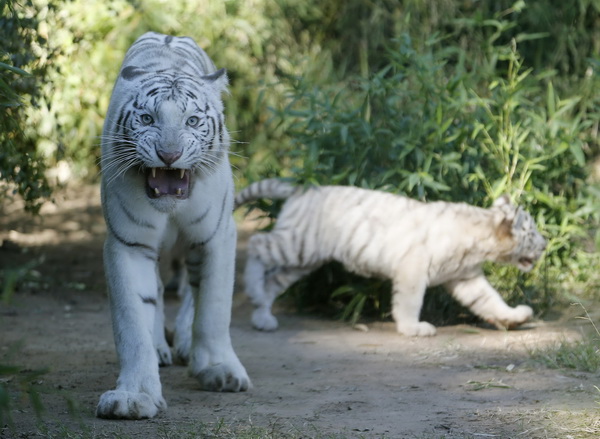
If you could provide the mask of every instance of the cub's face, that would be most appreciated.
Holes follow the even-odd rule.
[[[145,192],[150,199],[168,198],[176,200],[187,199],[192,191],[194,176],[211,174],[226,153],[229,139],[224,123],[223,110],[220,94],[227,81],[223,70],[202,78],[196,78],[172,72],[146,72],[133,68],[126,68],[120,75],[124,83],[131,82],[137,84],[133,94],[124,103],[115,124],[115,131],[112,150],[108,150],[103,159],[103,168],[118,175],[136,167],[144,178]]]
[[[539,232],[533,219],[530,214],[519,208],[512,223],[512,236],[516,243],[516,246],[511,256],[512,262],[522,271],[527,272],[531,270],[536,262],[541,256],[545,249],[547,244],[545,239]]]
[[[507,196],[501,196],[494,204],[492,208],[499,211],[502,218],[499,226],[502,230],[502,234],[512,243],[510,252],[501,259],[506,262],[510,263],[518,267],[522,271],[527,272],[531,270],[544,251],[547,244],[545,239],[538,231],[534,220],[532,216],[521,208],[512,204]]]

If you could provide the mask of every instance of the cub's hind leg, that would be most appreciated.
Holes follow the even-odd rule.
[[[414,273],[405,273],[394,280],[393,284],[392,301],[392,314],[396,324],[397,332],[409,336],[431,336],[435,335],[436,331],[435,327],[430,323],[423,321],[419,321],[420,314],[426,289],[426,284],[424,280],[419,278],[419,272]]]
[[[507,305],[499,294],[488,281],[482,273],[478,276],[467,280],[459,280],[450,282],[445,286],[459,302],[470,309],[477,316],[501,329],[511,329],[529,320],[533,315],[532,309],[526,305],[519,305],[514,308]]]
[[[288,265],[286,264],[299,264],[300,260],[294,252],[293,243],[288,234],[280,232],[260,233],[251,237],[248,246],[248,253],[244,276],[246,294],[249,296],[255,308],[252,315],[252,324],[257,329],[267,331],[275,330],[278,326],[278,322],[271,310],[274,300],[291,285],[305,275],[312,271],[313,267],[303,267]]]

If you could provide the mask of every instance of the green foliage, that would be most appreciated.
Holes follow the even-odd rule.
[[[574,264],[589,275],[593,272],[588,256],[580,251],[582,241],[596,222],[598,204],[587,183],[587,161],[597,150],[598,99],[589,91],[590,84],[600,85],[598,74],[588,75],[567,89],[564,79],[553,70],[528,67],[516,41],[536,41],[540,34],[514,34],[519,22],[513,15],[523,10],[523,2],[517,2],[514,7],[485,20],[475,17],[456,21],[458,26],[446,35],[402,32],[386,46],[386,56],[379,58],[381,67],[368,76],[353,76],[321,86],[309,78],[290,78],[287,104],[274,110],[273,125],[290,137],[290,146],[283,154],[280,168],[271,173],[295,177],[300,183],[353,185],[405,194],[418,199],[460,201],[487,207],[501,193],[508,193],[536,217],[539,228],[549,241],[547,253],[532,274],[525,276],[512,267],[487,267],[493,282],[503,291],[510,302],[531,303],[542,313],[556,301],[561,287],[575,279],[565,274]],[[292,289],[300,296],[309,290],[329,299],[329,306],[342,296],[348,297],[342,316],[356,319],[369,299],[381,315],[388,315],[390,306],[381,300],[381,288],[390,288],[381,282],[357,283],[356,278],[339,272],[338,268],[326,267]],[[465,47],[450,45],[466,28],[479,39],[476,53],[471,42]],[[436,309],[446,309],[448,300],[435,294]],[[568,98],[561,98],[559,88]],[[334,285],[327,281],[335,276]]]
[[[42,78],[45,73],[45,67],[35,52],[35,48],[44,42],[37,31],[38,22],[36,17],[31,15],[31,2],[25,2],[25,6],[21,6],[10,0],[0,1],[0,201],[18,193],[25,200],[27,208],[34,212],[39,209],[41,199],[49,196],[50,190],[44,174],[45,166],[44,160],[37,150],[35,139],[28,135],[24,127],[27,117],[26,112],[27,106],[37,106],[40,93],[37,77]]]
[[[587,340],[583,341],[571,342],[563,341],[552,346],[534,351],[531,355],[534,360],[549,368],[556,369],[570,369],[594,373],[600,371],[600,347],[597,340]]]

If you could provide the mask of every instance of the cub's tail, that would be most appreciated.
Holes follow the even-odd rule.
[[[271,199],[285,199],[292,195],[297,189],[295,185],[280,179],[272,178],[274,179],[266,179],[251,184],[236,194],[234,203],[234,209],[236,209],[242,205],[249,202],[264,198]]]

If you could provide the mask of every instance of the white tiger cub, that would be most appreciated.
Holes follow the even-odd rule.
[[[546,241],[537,230],[533,218],[520,208],[511,204],[507,196],[500,197],[489,210],[460,203],[437,202],[425,203],[389,193],[344,186],[298,187],[277,179],[268,179],[251,184],[236,195],[235,207],[259,198],[286,199],[272,232],[254,234],[249,240],[244,278],[246,291],[255,307],[252,317],[254,327],[261,330],[275,330],[279,324],[270,311],[276,297],[293,283],[326,262],[334,260],[343,263],[346,269],[361,275],[389,278],[393,283],[392,313],[398,332],[411,336],[432,336],[436,327],[419,319],[426,287],[443,284],[457,300],[483,319],[499,327],[512,328],[532,318],[532,309],[525,305],[510,308],[487,280],[482,270],[483,261],[511,262],[524,271],[529,271],[546,247]]]
[[[244,391],[251,385],[246,371],[233,350],[229,333],[234,276],[236,229],[232,216],[233,200],[233,180],[228,157],[229,135],[225,126],[221,96],[228,84],[224,69],[217,70],[209,57],[191,38],[169,36],[150,32],[141,36],[127,52],[112,94],[102,136],[102,202],[107,228],[104,257],[115,343],[120,365],[116,389],[102,394],[97,409],[98,417],[135,419],[152,417],[165,407],[159,376],[159,364],[171,364],[171,353],[164,336],[163,287],[157,268],[160,254],[176,245],[184,245],[190,286],[176,321],[175,334],[175,353],[189,363],[189,373],[198,379],[202,388],[214,391]]]

